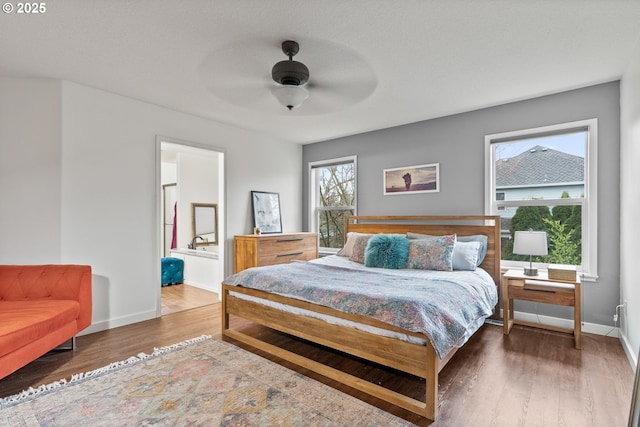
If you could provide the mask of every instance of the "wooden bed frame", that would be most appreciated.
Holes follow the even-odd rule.
[[[438,374],[458,349],[453,350],[440,361],[436,355],[435,351],[424,334],[409,332],[374,319],[345,313],[329,308],[257,290],[222,284],[222,334],[336,381],[432,420],[437,419],[438,403]],[[234,315],[285,333],[423,378],[426,382],[426,394],[424,402],[383,387],[276,346],[229,327],[229,315]],[[500,216],[350,216],[345,218],[345,232],[376,233],[396,233],[403,234],[410,232],[434,235],[455,234],[459,236],[478,234],[485,234],[488,238],[487,254],[481,266],[492,276],[499,291],[500,275]],[[314,318],[285,312],[234,296],[230,292],[245,294],[332,316],[418,337],[426,341],[428,345],[418,345],[333,324]]]

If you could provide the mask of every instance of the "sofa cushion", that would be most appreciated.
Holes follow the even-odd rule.
[[[65,325],[76,321],[81,307],[77,301],[67,300],[24,300],[22,301],[0,301],[0,357],[53,332]]]

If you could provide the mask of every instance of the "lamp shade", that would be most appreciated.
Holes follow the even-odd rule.
[[[529,230],[529,231],[515,231],[513,251],[514,254],[529,255],[547,255],[548,253],[546,232]]]
[[[309,94],[308,90],[304,86],[292,85],[282,85],[272,88],[271,92],[278,100],[281,104],[290,110],[298,107],[308,98]]]

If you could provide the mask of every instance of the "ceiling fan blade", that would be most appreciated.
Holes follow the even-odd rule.
[[[282,60],[281,40],[253,40],[235,42],[213,52],[203,59],[198,68],[200,79],[208,91],[232,104],[268,113],[305,115],[330,113],[344,109],[361,101],[373,93],[377,85],[377,78],[366,62],[356,53],[345,47],[335,43],[319,40],[304,40],[300,42],[300,51],[296,58],[310,69],[310,79],[307,85],[310,95],[300,108],[289,111],[282,107],[271,93],[271,89],[277,85],[271,78],[271,69],[275,63]]]

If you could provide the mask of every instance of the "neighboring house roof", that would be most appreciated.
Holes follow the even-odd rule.
[[[584,158],[538,145],[512,158],[498,160],[496,166],[496,187],[545,185],[567,183],[584,182]]]

